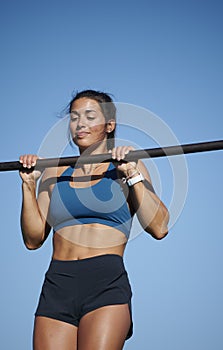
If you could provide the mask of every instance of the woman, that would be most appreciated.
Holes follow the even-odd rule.
[[[110,152],[114,163],[87,164],[46,169],[42,174],[36,199],[36,184],[41,173],[34,169],[37,159],[37,155],[24,155],[19,158],[24,170],[19,173],[22,179],[23,197],[21,216],[21,226],[24,242],[28,249],[37,249],[42,245],[53,227],[53,256],[46,275],[35,317],[34,334],[33,341],[35,350],[77,350],[118,350],[123,348],[125,340],[132,335],[131,299],[131,289],[123,262],[123,256],[131,227],[132,217],[136,214],[143,229],[157,239],[162,239],[167,233],[168,211],[153,190],[150,177],[146,168],[141,161],[135,162],[125,162],[125,156],[134,148],[127,146],[114,147],[114,136],[116,124],[116,111],[110,95],[92,90],[86,90],[77,94],[70,103],[69,111],[70,117],[69,127],[71,140],[79,147],[80,155],[99,154]]]

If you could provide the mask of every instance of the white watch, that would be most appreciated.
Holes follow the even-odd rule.
[[[144,180],[144,176],[140,173],[140,174],[134,177],[129,179],[126,181],[128,186],[130,187],[137,183],[142,181]]]

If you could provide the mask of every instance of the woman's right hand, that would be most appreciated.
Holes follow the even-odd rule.
[[[20,176],[25,183],[36,183],[36,182],[41,175],[41,171],[37,170],[34,170],[34,168],[36,164],[36,162],[39,157],[36,155],[31,154],[27,154],[25,155],[21,155],[19,159],[20,163],[23,165],[23,169],[19,171]]]

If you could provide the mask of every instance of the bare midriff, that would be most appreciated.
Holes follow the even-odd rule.
[[[112,227],[109,227],[98,223],[96,224],[86,224],[71,226],[64,227],[56,232],[54,233],[53,242],[54,249],[53,252],[53,259],[60,260],[78,260],[101,255],[108,254],[116,254],[122,256],[123,255],[127,240],[126,236],[120,231]]]

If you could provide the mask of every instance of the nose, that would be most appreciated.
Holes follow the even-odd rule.
[[[83,117],[80,116],[78,119],[77,128],[78,129],[85,127],[85,125]]]

